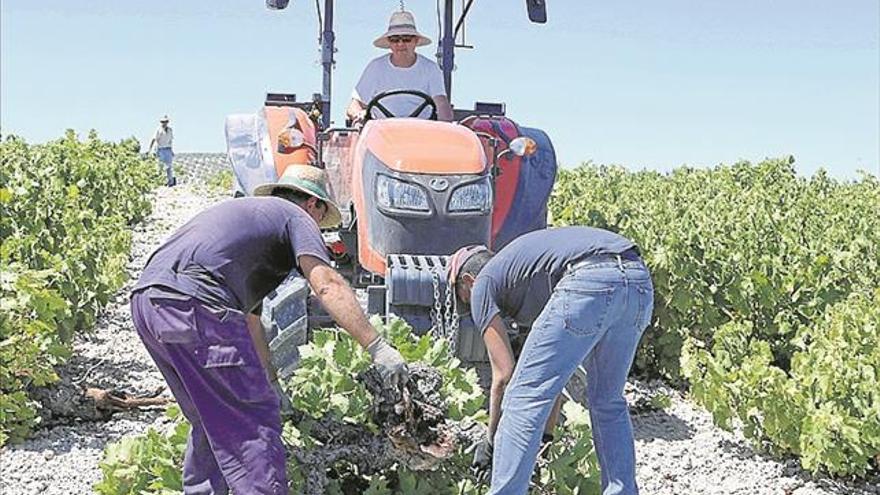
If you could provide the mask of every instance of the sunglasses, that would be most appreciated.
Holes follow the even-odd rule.
[[[416,36],[411,36],[405,35],[403,36],[392,36],[388,37],[388,41],[391,43],[397,43],[399,42],[408,43],[414,40]]]

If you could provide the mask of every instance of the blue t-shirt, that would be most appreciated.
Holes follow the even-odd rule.
[[[311,255],[329,264],[330,262],[318,225],[302,208],[287,200],[274,197],[248,197],[227,200],[198,214],[176,232],[151,255],[143,272],[133,291],[149,287],[161,286],[194,297],[208,304],[250,312],[262,302],[263,297],[280,284],[293,269],[298,268],[298,257],[305,255]]]
[[[620,254],[636,246],[632,241],[622,236],[605,230],[589,227],[564,227],[530,232],[516,239],[506,246],[487,263],[477,276],[471,292],[471,313],[476,326],[482,334],[496,315],[512,318],[519,327],[530,327],[546,305],[554,288],[565,272],[568,266],[587,257],[600,254]]]

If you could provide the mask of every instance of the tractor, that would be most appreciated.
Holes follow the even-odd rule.
[[[420,334],[428,332],[448,340],[462,362],[486,362],[486,349],[468,314],[460,314],[443,276],[449,254],[468,244],[484,244],[497,251],[519,235],[546,227],[548,199],[556,177],[557,164],[551,140],[542,130],[521,126],[507,116],[505,104],[476,102],[473,109],[454,108],[454,122],[436,121],[436,107],[428,120],[413,117],[435,104],[427,94],[403,89],[377,95],[367,106],[367,119],[362,127],[334,127],[330,121],[332,68],[334,63],[333,0],[324,0],[322,37],[323,92],[303,101],[289,93],[269,93],[258,113],[230,115],[226,121],[227,156],[233,171],[236,195],[250,195],[257,185],[276,181],[288,165],[301,163],[326,169],[336,201],[344,215],[340,227],[322,232],[336,267],[359,292],[369,314],[401,316]],[[298,358],[296,347],[308,339],[308,330],[333,323],[309,295],[308,285],[295,272],[264,300],[262,319],[277,368],[282,376],[292,373]],[[437,55],[448,94],[452,102],[452,70],[459,37],[474,0],[466,0],[456,16],[452,0],[443,0],[438,22],[442,32]],[[425,102],[410,116],[392,115],[383,104],[384,99],[406,93]],[[530,21],[544,23],[547,17],[543,0],[526,0]],[[269,8],[282,9],[288,5],[284,0],[267,0]]]

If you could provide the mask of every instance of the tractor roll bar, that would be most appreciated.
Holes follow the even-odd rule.
[[[335,49],[335,33],[333,28],[334,12],[334,0],[324,0],[324,13],[320,40],[322,56],[323,76],[321,109],[322,117],[322,126],[325,130],[330,127],[332,79],[332,70],[335,63],[334,57]],[[442,27],[443,33],[439,45],[440,66],[443,72],[445,86],[449,100],[452,101],[452,71],[454,67],[454,61],[455,39],[465,19],[469,12],[474,0],[468,0],[457,22],[454,22],[454,9],[453,0],[443,0],[444,6]],[[541,23],[546,22],[546,0],[525,0],[529,18],[532,22]],[[281,10],[287,7],[289,0],[266,0],[266,7],[272,10]]]
[[[445,0],[443,28],[443,37],[439,44],[442,51],[442,57],[440,64],[444,77],[444,82],[448,100],[451,104],[452,100],[452,71],[454,67],[454,59],[455,37],[453,31],[453,0]],[[463,22],[468,9],[465,9],[459,22]]]
[[[322,127],[325,129],[330,127],[331,105],[332,74],[332,70],[335,63],[334,59],[335,47],[335,34],[333,28],[333,24],[334,4],[333,0],[325,0],[325,6],[324,25],[321,37],[323,74],[322,95]]]

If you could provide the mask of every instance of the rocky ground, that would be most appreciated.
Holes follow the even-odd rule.
[[[135,227],[133,234],[133,248],[128,267],[131,277],[100,319],[94,332],[79,336],[75,342],[73,355],[62,373],[76,382],[109,389],[114,388],[137,394],[149,394],[165,384],[137,336],[131,322],[128,298],[130,287],[139,274],[150,253],[172,232],[199,211],[225,197],[217,192],[184,184],[174,188],[159,188],[155,194],[154,211],[145,222]],[[91,486],[102,478],[98,465],[105,445],[127,435],[141,433],[162,415],[163,407],[154,409],[117,413],[107,422],[74,422],[36,431],[32,438],[22,444],[0,448],[0,494],[78,494],[91,493]]]
[[[638,388],[660,389],[670,397],[670,405],[662,410],[638,409],[633,419],[638,460],[638,478],[643,494],[671,495],[677,494],[806,495],[880,494],[879,479],[856,481],[834,480],[805,473],[793,459],[779,460],[754,451],[738,432],[728,433],[714,426],[709,415],[677,393],[656,384],[636,384]],[[125,436],[143,432],[152,424],[160,422],[161,408],[117,413],[106,422],[70,422],[39,430],[26,443],[0,448],[0,494],[32,494],[51,495],[92,493],[91,486],[102,477],[98,466],[104,446]],[[73,356],[63,373],[80,383],[137,394],[148,394],[163,386],[162,379],[134,332],[127,307],[129,285],[123,288],[100,320],[95,331],[77,339]],[[154,213],[134,231],[134,250],[129,264],[132,280],[136,278],[148,255],[166,236],[200,210],[222,199],[223,195],[184,183],[176,188],[161,188],[156,192]]]

